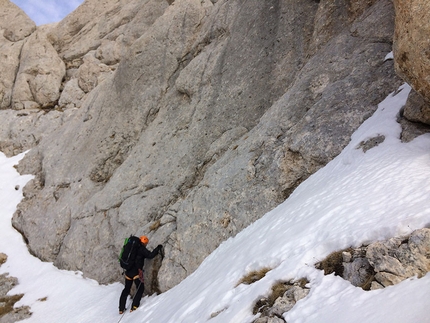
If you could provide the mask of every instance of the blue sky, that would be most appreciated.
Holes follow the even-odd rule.
[[[38,25],[61,21],[62,19],[79,6],[84,0],[10,0],[18,6]]]

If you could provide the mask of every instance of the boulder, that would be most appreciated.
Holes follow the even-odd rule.
[[[36,30],[36,26],[34,22],[17,6],[9,0],[0,0],[0,36],[2,36],[11,42],[16,42],[22,40],[32,34]]]
[[[79,68],[77,74],[78,80],[78,84],[81,90],[85,93],[87,93],[91,91],[110,74],[112,70],[106,65],[102,63],[95,57],[95,51],[91,51],[83,57],[83,64]]]
[[[376,242],[368,247],[366,255],[376,274],[375,278],[381,285],[386,286],[395,284],[405,279],[416,275],[420,277],[424,276],[430,269],[430,260],[428,256],[430,253],[430,229],[425,228],[420,230],[414,231],[408,239],[396,238],[391,239],[386,242]]]
[[[423,123],[430,126],[430,105],[423,97],[423,96],[414,91],[411,91],[406,104],[404,108],[404,112],[403,116],[408,120],[414,122],[418,122]]]
[[[23,40],[30,35],[36,30],[36,25],[20,8],[8,0],[0,0],[0,59],[1,63],[0,68],[0,109],[9,108],[11,104],[12,92],[16,76],[19,66],[19,60],[21,51],[23,44]]]
[[[79,87],[79,80],[76,78],[69,80],[65,85],[60,97],[58,104],[59,104],[60,108],[72,108],[76,107],[78,108],[82,105],[82,100],[85,96],[85,92]]]
[[[395,0],[396,25],[394,37],[394,47],[395,67],[398,73],[420,94],[430,103],[430,54],[428,34],[430,33],[430,3],[425,0],[416,0],[406,1]]]
[[[286,312],[292,309],[297,302],[307,296],[310,290],[307,288],[303,288],[299,286],[293,286],[285,292],[281,297],[277,298],[273,306],[269,312],[269,316],[282,316]]]
[[[252,322],[255,323],[286,322],[282,318],[284,314],[292,309],[298,301],[304,298],[309,294],[310,290],[307,286],[308,281],[303,278],[297,281],[283,282],[279,282],[274,285],[270,294],[266,297],[261,298],[254,304],[253,315],[259,314],[259,318],[258,318]]]
[[[12,93],[13,89],[20,62],[19,59],[21,51],[23,45],[23,41],[13,42],[10,41],[0,35],[0,60],[1,58],[0,72],[2,77],[0,79],[0,109],[5,109],[11,107]]]
[[[336,274],[349,281],[352,285],[363,288],[365,290],[374,290],[397,284],[406,279],[415,276],[420,278],[427,274],[430,270],[430,228],[423,228],[412,232],[408,237],[396,237],[383,241],[377,241],[367,246],[363,246],[359,248],[342,251],[342,257],[332,257],[340,252],[333,253],[325,260],[315,266],[322,270],[325,263],[330,263],[333,267],[342,268]],[[325,270],[325,274],[331,274]]]
[[[430,44],[428,36],[430,32],[430,2],[423,0],[414,0],[408,1],[394,0],[396,19],[393,50],[394,48],[395,67],[397,72],[405,81],[409,83],[416,92],[424,99],[425,103],[420,103],[419,113],[418,117],[416,108],[414,114],[412,121],[420,121],[429,124],[430,114]],[[410,97],[414,104],[416,101],[415,97]],[[410,116],[406,115],[407,119]]]
[[[9,295],[10,290],[12,290],[18,283],[18,279],[10,276],[6,273],[0,275],[0,323],[13,323],[30,317],[31,313],[28,306],[21,307],[15,308],[14,305],[22,298],[23,294],[17,295]],[[7,255],[0,253],[0,266],[6,261]]]
[[[47,32],[51,27],[47,26],[43,28],[41,27],[28,38],[22,49],[20,61],[20,66],[16,78],[12,98],[12,107],[17,110],[37,108],[53,108],[58,102],[60,95],[60,89],[65,73],[65,64],[59,57],[56,51],[46,37]]]
[[[369,272],[372,268],[367,259],[363,257],[357,257],[352,261],[348,262],[344,261],[343,265],[344,269],[342,276],[345,279],[351,282],[352,285],[357,286],[364,286],[369,279]]]

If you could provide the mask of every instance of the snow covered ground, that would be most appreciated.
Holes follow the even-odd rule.
[[[103,287],[92,280],[86,279],[79,273],[58,270],[51,264],[42,262],[30,255],[20,235],[11,228],[10,219],[22,195],[21,189],[31,177],[18,175],[12,166],[18,162],[22,155],[8,159],[0,153],[0,251],[9,255],[8,261],[0,268],[0,273],[8,272],[19,279],[19,284],[9,294],[24,293],[25,297],[15,306],[30,305],[33,316],[23,322],[120,322],[191,323],[207,322],[216,323],[244,323],[253,321],[252,307],[259,296],[267,295],[275,281],[305,278],[309,280],[310,293],[284,316],[288,323],[308,322],[335,323],[355,322],[422,323],[430,322],[430,273],[420,279],[412,278],[382,290],[365,291],[334,275],[324,276],[322,272],[314,268],[314,264],[333,251],[399,235],[403,235],[430,225],[430,135],[424,135],[409,143],[401,143],[399,139],[401,129],[395,118],[406,100],[410,88],[405,84],[398,93],[388,96],[379,106],[378,110],[353,135],[350,143],[338,157],[299,186],[287,200],[236,236],[226,241],[206,259],[196,271],[179,285],[163,294],[143,298],[139,309],[122,317],[118,314],[118,298],[122,288],[121,282]],[[249,272],[264,267],[274,268],[264,278],[253,284],[236,286],[239,280]],[[378,135],[385,135],[385,142],[365,153],[357,147],[359,143]],[[217,316],[211,318],[211,314],[218,312]]]

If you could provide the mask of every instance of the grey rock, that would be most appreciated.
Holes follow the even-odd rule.
[[[95,57],[95,53],[91,51],[83,57],[83,64],[79,68],[77,74],[79,87],[86,93],[92,91],[102,80],[106,79],[106,74],[111,74],[112,70],[106,65],[102,63]]]
[[[0,109],[9,108],[11,104],[13,87],[15,82],[16,75],[18,71],[20,60],[21,50],[24,43],[24,39],[32,34],[36,29],[35,23],[17,6],[8,0],[0,0],[0,57],[1,61],[0,70],[1,77],[0,82]]]
[[[294,307],[295,303],[294,300],[288,297],[279,297],[275,302],[271,310],[269,311],[273,314],[281,315],[286,312],[290,310]]]
[[[18,282],[17,278],[9,276],[8,274],[2,274],[0,277],[1,284],[0,285],[0,296],[2,297],[6,296],[9,291],[15,286],[19,283]]]
[[[39,108],[51,108],[57,103],[60,96],[60,88],[62,80],[65,75],[65,64],[59,57],[56,51],[48,40],[46,34],[51,27],[47,26],[43,28],[41,27],[28,38],[22,49],[19,69],[16,78],[12,96],[12,107],[17,110]]]
[[[285,320],[282,319],[278,317],[261,317],[263,318],[259,318],[252,322],[255,323],[285,323]]]
[[[282,319],[278,317],[270,317],[267,319],[267,323],[285,323],[285,320]]]
[[[387,272],[377,272],[375,276],[375,280],[381,285],[384,287],[385,287],[397,284],[404,280],[401,276]]]
[[[70,120],[74,117],[75,110],[71,109],[66,112],[53,111],[46,113],[38,109],[34,110],[27,110],[23,111],[5,110],[0,111],[2,122],[2,127],[0,127],[0,150],[8,156],[13,156],[17,154],[30,149],[37,145],[41,140],[50,138],[51,134],[62,125]],[[28,172],[36,175],[42,170],[37,167],[33,167],[27,163],[29,165]]]
[[[342,277],[347,280],[351,282],[352,285],[357,286],[363,286],[369,279],[369,271],[371,271],[371,266],[366,258],[360,258],[355,259],[351,262],[344,263],[344,271]]]
[[[350,262],[351,262],[352,258],[352,256],[350,252],[345,251],[343,252],[342,253],[342,258],[343,262],[347,263]]]
[[[282,318],[284,314],[292,309],[298,301],[306,297],[310,291],[306,286],[307,280],[305,279],[300,279],[302,280],[280,283],[272,287],[272,294],[257,301],[254,307],[253,313],[256,314],[260,313],[259,318],[253,321],[253,323],[264,322],[285,322]]]
[[[154,23],[156,19],[162,15],[168,6],[167,1],[157,0],[135,0],[125,3],[114,0],[104,0],[102,1],[86,1],[79,6],[73,13],[58,23],[55,29],[51,30],[49,37],[51,41],[62,58],[71,66],[79,67],[81,63],[81,58],[91,50],[95,50],[102,46],[99,51],[99,56],[104,63],[112,63],[111,58],[116,59],[119,57],[109,49],[107,51],[111,53],[106,55],[106,42],[103,46],[103,41],[107,40],[116,42],[118,46],[130,47],[134,41],[144,34],[150,26]],[[105,57],[107,60],[103,61]]]
[[[379,135],[374,137],[360,143],[358,148],[360,148],[364,151],[363,152],[369,151],[368,150],[378,146],[380,144],[385,141],[385,136],[381,135]]]
[[[36,26],[34,22],[17,6],[9,0],[0,0],[0,35],[2,36],[11,42],[16,42],[22,40],[32,34],[36,30]]]
[[[128,48],[124,44],[124,37],[125,36],[121,35],[114,41],[106,39],[102,40],[102,41],[96,52],[96,58],[100,60],[103,64],[112,65],[119,63],[125,52],[125,48]]]
[[[0,323],[16,323],[16,322],[24,320],[30,317],[31,317],[30,307],[20,307],[15,309],[11,312],[7,313],[4,315],[0,317]]]
[[[1,311],[0,319],[0,323],[14,323],[18,321],[23,320],[31,316],[30,309],[26,306],[12,309],[10,308],[20,297],[16,295],[7,295],[18,283],[18,279],[10,276],[6,273],[0,275],[0,313]],[[7,255],[0,253],[0,266],[6,261]]]
[[[344,271],[339,275],[353,284],[352,285],[363,288],[365,290],[374,290],[397,284],[402,281],[413,276],[422,277],[430,271],[430,231],[429,227],[413,231],[408,237],[396,237],[383,241],[378,241],[356,249],[348,249],[342,252],[342,258],[339,264],[332,264],[338,266],[342,265]]]
[[[409,94],[408,100],[404,108],[404,117],[410,121],[415,122],[420,122],[425,124],[430,125],[430,103],[425,100],[421,95],[414,91],[411,91],[410,96]]]
[[[382,289],[385,287],[379,283],[375,281],[372,281],[371,283],[370,290],[375,290]]]
[[[272,308],[268,312],[269,316],[275,316],[280,317],[286,312],[292,309],[296,303],[298,301],[306,297],[309,293],[309,289],[305,288],[302,288],[298,286],[293,286],[287,290],[282,297],[279,297],[275,302]]]
[[[62,92],[58,103],[60,107],[69,108],[80,107],[82,103],[82,99],[84,98],[85,94],[85,93],[79,86],[79,80],[76,78],[74,78],[69,81],[66,84],[63,91]]]
[[[414,231],[407,241],[397,238],[390,239],[386,242],[379,242],[372,244],[368,247],[366,256],[377,274],[375,277],[382,285],[387,286],[386,284],[393,284],[405,279],[416,275],[420,277],[426,274],[430,269],[430,261],[428,256],[430,253],[430,229],[425,228],[420,230]]]
[[[263,318],[259,318],[253,321],[253,323],[267,323],[268,319],[268,317],[261,317]]]
[[[18,167],[21,172],[33,173],[37,177],[24,188],[25,197],[13,218],[13,224],[28,240],[31,253],[62,268],[79,270],[105,284],[121,278],[116,257],[125,237],[131,234],[148,234],[151,248],[162,242],[165,246],[166,257],[161,264],[154,261],[147,270],[153,277],[148,285],[163,291],[172,287],[194,271],[204,258],[223,241],[234,235],[284,200],[302,181],[339,154],[359,125],[375,111],[378,103],[400,83],[393,70],[393,62],[383,60],[390,50],[393,30],[393,6],[390,0],[371,1],[364,3],[344,1],[225,1],[176,0],[173,4],[158,0],[132,1],[122,5],[116,1],[88,1],[63,21],[33,34],[25,44],[46,45],[53,58],[62,57],[68,70],[61,75],[67,83],[55,81],[48,101],[32,94],[33,75],[23,69],[34,64],[22,59],[19,76],[15,82],[14,103],[16,108],[36,108],[59,101],[61,111],[51,111],[34,120],[34,116],[24,115],[22,120],[8,110],[2,112],[14,121],[7,132],[0,128],[0,145],[12,153],[33,147]],[[53,121],[53,126],[44,128],[42,120]],[[81,98],[75,82],[86,94]],[[43,217],[45,225],[35,226]],[[324,27],[324,20],[332,23]]]
[[[0,44],[1,72],[2,76],[0,80],[0,109],[9,108],[11,104],[13,87],[15,82],[16,75],[19,67],[19,59],[21,51],[23,45],[23,41],[15,42],[11,42],[0,35]]]
[[[430,59],[427,35],[430,33],[430,3],[425,0],[412,0],[407,2],[396,0],[394,2],[396,17],[396,24],[393,47],[395,62],[395,67],[400,76],[412,86],[417,93],[419,93],[430,105],[430,79],[428,75],[430,74]],[[427,109],[423,118],[430,119]]]

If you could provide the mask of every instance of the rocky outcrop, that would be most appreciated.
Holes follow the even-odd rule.
[[[0,277],[0,323],[13,323],[29,318],[31,314],[28,306],[24,306],[16,308],[14,308],[15,303],[19,301],[23,296],[22,294],[16,295],[7,295],[10,290],[18,284],[18,280],[14,277],[12,277],[7,274],[1,274]],[[0,267],[7,259],[7,255],[0,253]]]
[[[0,23],[1,35],[6,39],[11,42],[17,42],[22,40],[26,37],[30,35],[36,30],[36,26],[34,22],[18,7],[13,3],[8,0],[1,0],[0,3],[1,10],[0,15]]]
[[[425,228],[414,231],[410,236],[392,238],[386,241],[378,241],[367,246],[363,246],[355,249],[351,248],[340,252],[333,253],[326,259],[317,265],[317,268],[324,269],[325,274],[334,273],[351,282],[355,286],[368,290],[378,289],[393,285],[413,276],[422,277],[430,271],[430,229]]]
[[[283,316],[284,314],[292,309],[298,301],[304,298],[309,294],[310,290],[307,284],[309,283],[305,278],[297,281],[284,282],[280,282],[273,286],[271,293],[267,298],[265,297],[258,300],[254,307],[253,313],[254,315],[258,314],[260,316],[252,323],[285,323]]]
[[[59,24],[41,28],[23,40],[24,47],[39,39],[34,48],[45,47],[57,67],[48,82],[43,63],[23,55],[16,77],[13,106],[24,110],[0,110],[2,119],[10,127],[0,130],[0,148],[11,154],[32,148],[18,167],[20,171],[35,174],[36,178],[23,189],[25,197],[13,218],[13,224],[26,238],[32,253],[62,268],[79,270],[103,283],[119,279],[117,255],[125,237],[131,234],[148,234],[151,246],[163,243],[167,254],[162,263],[147,263],[154,281],[147,285],[163,291],[169,289],[195,270],[202,260],[224,240],[238,232],[284,200],[299,183],[340,153],[357,127],[375,111],[378,103],[401,83],[394,73],[393,61],[383,59],[391,50],[394,25],[394,10],[391,0],[357,1],[289,1],[193,0],[101,1],[88,0]],[[39,92],[41,76],[49,90]],[[58,88],[47,86],[56,83]]]
[[[41,108],[52,108],[57,104],[60,94],[60,87],[66,71],[64,62],[60,59],[56,51],[48,40],[44,29],[40,28],[26,39],[21,52],[20,65],[15,81],[12,98],[12,108],[17,110]],[[45,28],[49,29],[49,26]]]
[[[405,117],[415,122],[421,122],[430,125],[430,47],[428,34],[430,34],[430,3],[425,0],[416,0],[406,1],[394,0],[396,15],[396,24],[394,40],[394,48],[395,64],[396,70],[402,78],[410,84],[417,93],[411,99],[412,103],[405,107]],[[417,100],[422,101],[417,106]]]
[[[36,28],[35,23],[23,12],[14,4],[7,0],[0,0],[0,49],[1,67],[0,90],[0,109],[4,109],[10,107],[11,103],[13,86],[14,86],[15,79],[19,66],[19,60],[24,38],[30,35]]]
[[[50,33],[49,37],[60,55],[69,67],[78,66],[82,63],[81,59],[91,50],[97,50],[97,58],[105,64],[118,63],[122,56],[134,42],[138,38],[154,23],[157,18],[161,16],[169,5],[167,1],[161,0],[148,0],[138,1],[134,0],[124,1],[111,0],[95,1],[87,1],[81,5],[71,14],[58,23],[57,27]]]
[[[324,274],[334,274],[348,280],[352,285],[368,290],[380,289],[397,284],[406,279],[416,276],[420,278],[426,275],[430,270],[430,228],[423,228],[413,232],[408,236],[392,238],[384,241],[378,241],[371,244],[357,248],[350,248],[332,253],[324,260],[316,264],[317,269],[324,270]],[[310,293],[309,282],[305,277],[297,281],[279,282],[273,285],[269,295],[262,297],[255,302],[253,314],[259,316],[252,323],[285,323],[284,315],[293,308],[298,301],[306,297]],[[241,282],[246,282],[253,276],[249,276]],[[270,270],[266,269],[264,274]],[[256,282],[253,279],[250,283]]]

